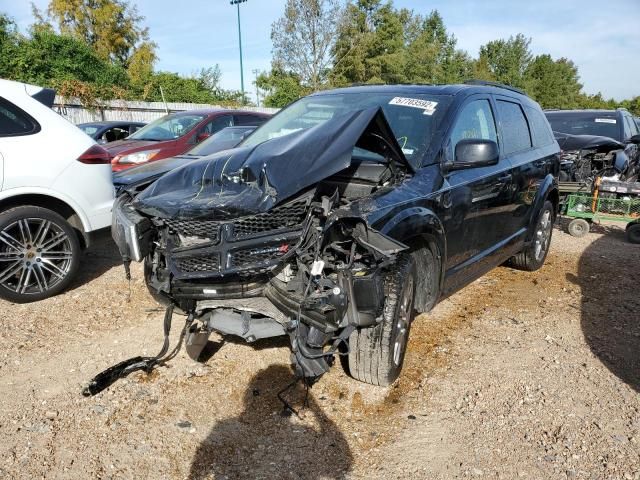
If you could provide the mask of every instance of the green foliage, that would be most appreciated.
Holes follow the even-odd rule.
[[[527,66],[524,75],[524,82],[527,93],[545,108],[552,108],[567,109],[576,108],[579,104],[582,86],[579,82],[579,77],[577,68],[570,60],[563,58],[554,61],[549,54],[536,56]]]
[[[284,15],[272,25],[271,36],[273,47],[273,63],[279,65],[284,69],[293,72],[301,78],[302,83],[315,90],[321,88],[326,82],[327,74],[332,62],[332,47],[335,39],[336,25],[341,14],[341,4],[336,0],[286,0]]]
[[[486,67],[492,78],[501,83],[521,88],[525,88],[525,72],[532,60],[532,55],[529,48],[532,39],[526,38],[523,34],[519,34],[514,37],[513,36],[506,40],[503,39],[492,41],[480,47],[479,61]]]
[[[264,99],[264,106],[280,108],[285,106],[303,96],[311,92],[308,88],[303,86],[299,76],[291,72],[286,72],[280,67],[275,65],[269,73],[263,73],[259,75],[256,81],[257,87],[267,93]]]

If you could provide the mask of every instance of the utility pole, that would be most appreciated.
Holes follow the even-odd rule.
[[[248,0],[230,0],[230,5],[236,5],[237,9],[238,34],[239,43],[240,63],[241,90],[243,101],[244,103],[245,93],[244,85],[243,66],[242,43],[241,31],[240,10],[240,4],[245,2]]]
[[[260,106],[259,90],[257,82],[257,77],[260,71],[258,70],[260,69],[253,69],[252,72],[253,73],[255,77],[256,93],[256,104],[259,108]]]

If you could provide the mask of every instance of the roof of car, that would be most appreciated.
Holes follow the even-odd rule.
[[[544,112],[545,114],[550,113],[552,114],[555,113],[569,114],[574,113],[583,113],[604,114],[616,114],[624,110],[606,109],[569,109],[565,110],[561,109],[545,109]]]
[[[96,122],[89,122],[78,124],[78,126],[108,126],[125,124],[138,125],[145,125],[146,123],[145,122],[131,121],[98,121]]]
[[[219,114],[229,114],[246,113],[260,115],[269,115],[262,112],[259,112],[244,110],[224,109],[218,108],[205,108],[201,109],[188,110],[177,112],[172,112],[171,114],[176,116],[194,114],[206,115]]]
[[[462,84],[439,85],[421,84],[368,85],[357,85],[314,93],[313,95],[320,95],[346,93],[379,93],[418,94],[448,95],[452,96],[461,92],[474,93],[488,93],[514,95],[530,99],[524,92],[509,86],[488,82]]]

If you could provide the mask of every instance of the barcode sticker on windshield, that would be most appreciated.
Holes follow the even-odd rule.
[[[415,108],[422,109],[425,115],[432,115],[435,111],[435,109],[438,103],[431,101],[412,98],[400,97],[395,97],[389,101],[389,105],[395,105]]]
[[[596,118],[595,121],[597,123],[602,123],[617,124],[616,119],[604,118]]]

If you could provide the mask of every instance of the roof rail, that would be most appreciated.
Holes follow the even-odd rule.
[[[617,107],[616,110],[619,111],[628,111],[628,109],[624,107]]]
[[[527,94],[524,90],[514,87],[497,82],[481,80],[473,79],[464,82],[464,84],[471,85],[485,86],[489,86],[498,88],[502,88],[508,90],[527,96]]]

